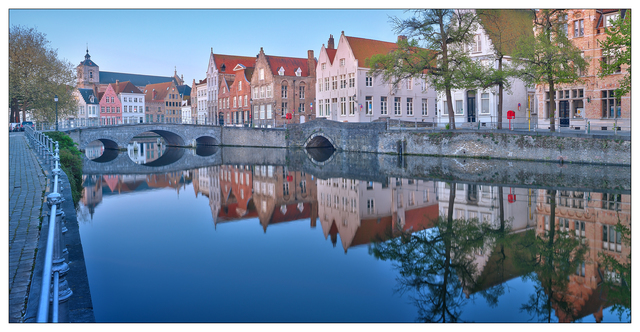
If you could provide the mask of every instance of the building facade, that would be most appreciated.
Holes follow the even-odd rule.
[[[572,44],[582,50],[584,57],[588,62],[588,68],[581,76],[580,80],[572,84],[562,84],[555,87],[555,124],[561,128],[585,130],[585,126],[589,125],[591,130],[612,130],[614,126],[630,128],[630,120],[631,98],[630,94],[623,96],[615,96],[615,89],[620,86],[619,81],[626,75],[627,68],[623,66],[618,73],[601,78],[598,77],[601,62],[606,60],[606,56],[599,44],[608,37],[604,29],[611,26],[611,20],[621,16],[625,16],[627,11],[618,9],[574,9],[566,11],[564,28]],[[543,128],[548,128],[550,121],[549,86],[540,84],[536,86],[536,100],[539,111],[539,125]]]
[[[121,109],[122,105],[114,88],[110,83],[104,93],[100,93],[100,125],[111,125],[122,124],[122,116]]]
[[[235,78],[235,74],[233,70],[239,63],[246,67],[254,67],[256,59],[255,57],[240,56],[219,54],[214,54],[212,48],[211,50],[206,75],[206,79],[207,85],[206,89],[207,97],[207,111],[208,115],[207,117],[211,122],[210,124],[222,125],[219,119],[225,119],[218,114],[220,103],[218,94],[222,85],[222,80],[226,78],[232,80]]]
[[[130,81],[122,82],[116,81],[115,89],[122,104],[122,123],[127,124],[144,123],[145,116],[144,112],[145,106],[144,94],[134,85]]]
[[[93,89],[78,88],[78,89],[74,91],[74,94],[78,103],[78,109],[77,114],[75,118],[70,118],[70,120],[75,120],[76,126],[95,126],[99,125],[99,118],[100,106],[98,97]]]
[[[266,55],[262,47],[256,59],[254,73],[251,78],[252,121],[253,127],[277,127],[282,126],[286,123],[303,123],[314,118],[313,107],[315,99],[316,67],[316,62],[313,51],[309,50],[306,58],[300,58],[273,56]]]
[[[315,109],[315,116],[343,122],[369,122],[381,119],[390,119],[411,122],[422,122],[433,121],[435,116],[436,96],[435,90],[426,85],[426,79],[406,79],[396,86],[383,81],[382,77],[375,77],[370,74],[370,67],[366,61],[376,54],[385,54],[392,51],[397,47],[395,43],[346,36],[342,31],[337,48],[334,47],[334,40],[331,34],[327,46],[322,45],[316,69],[317,75],[316,93],[317,105]]]
[[[239,126],[249,126],[252,120],[251,111],[251,107],[249,99],[251,92],[251,84],[250,84],[253,72],[253,67],[248,68],[241,64],[239,64],[233,69],[235,73],[235,78],[232,84],[229,88],[229,100],[230,98],[229,106],[230,106],[229,110],[231,117],[231,122],[227,123],[228,125]]]
[[[170,123],[182,123],[181,106],[181,100],[175,83],[171,82],[147,85],[144,91],[145,109],[145,122]]]

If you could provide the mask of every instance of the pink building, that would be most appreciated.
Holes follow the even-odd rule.
[[[100,103],[99,101],[100,109],[100,125],[109,125],[122,124],[121,101],[120,101],[112,84],[109,84],[106,89],[104,93],[100,93]]]

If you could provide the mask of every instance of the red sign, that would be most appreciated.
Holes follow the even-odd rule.
[[[287,178],[288,183],[289,182],[293,181],[293,177],[291,175],[287,175],[286,180]]]
[[[292,114],[290,113],[286,113],[286,119],[292,119]]]
[[[510,119],[515,119],[515,112],[511,110],[510,109],[507,113],[507,118]]]

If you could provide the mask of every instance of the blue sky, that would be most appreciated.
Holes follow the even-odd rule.
[[[172,76],[176,67],[179,75],[183,75],[186,83],[191,85],[193,79],[204,79],[210,51],[213,46],[214,53],[250,56],[258,55],[261,46],[268,55],[299,57],[307,58],[307,50],[314,50],[314,55],[318,57],[321,46],[327,43],[329,35],[333,33],[337,47],[340,31],[345,31],[345,35],[395,42],[397,38],[389,21],[390,16],[409,16],[404,10],[372,9],[183,9],[176,10],[162,9],[9,9],[9,26],[18,25],[35,28],[46,35],[51,47],[58,50],[59,58],[66,59],[75,66],[83,60],[87,46],[92,59],[100,66],[99,70],[165,76]]]

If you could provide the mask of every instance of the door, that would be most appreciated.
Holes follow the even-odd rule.
[[[560,101],[559,104],[559,113],[560,127],[569,127],[570,118],[569,101]]]
[[[467,122],[476,122],[476,109],[475,96],[475,92],[471,91],[468,92],[467,105]]]

